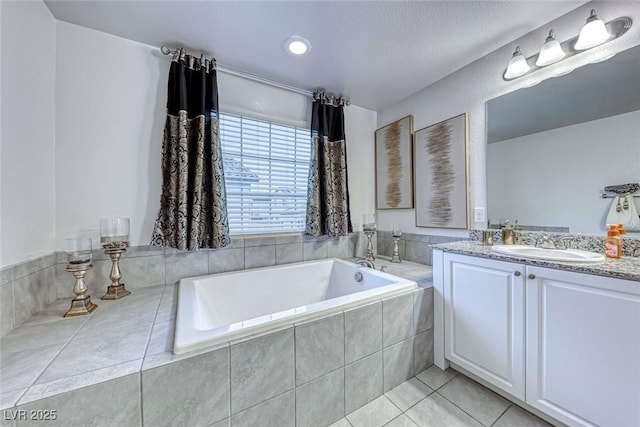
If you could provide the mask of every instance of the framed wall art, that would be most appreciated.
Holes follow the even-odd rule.
[[[413,171],[412,164],[413,150],[412,146],[413,116],[407,116],[377,130],[375,134],[376,204],[377,209],[413,209]]]
[[[416,131],[414,137],[415,201],[416,227],[454,228],[468,229],[468,214],[467,125],[467,115],[465,113]]]

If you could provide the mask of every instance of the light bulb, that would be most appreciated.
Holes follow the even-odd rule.
[[[541,49],[535,64],[540,67],[549,65],[554,63],[565,57],[565,53],[560,44],[555,38],[554,30],[551,30],[544,44]]]
[[[510,60],[504,75],[504,79],[513,79],[521,76],[527,73],[530,69],[525,57],[522,54],[519,46],[517,46],[512,58]]]
[[[603,21],[598,18],[594,9],[592,9],[586,23],[582,28],[575,46],[575,50],[585,50],[601,44],[607,41],[612,36],[607,30]]]
[[[292,55],[297,56],[301,56],[306,54],[311,50],[311,45],[309,41],[302,37],[298,36],[291,36],[285,43],[285,47],[287,52]]]

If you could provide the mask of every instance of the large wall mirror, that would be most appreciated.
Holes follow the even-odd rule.
[[[605,61],[584,66],[566,75],[546,80],[536,86],[518,90],[487,102],[487,160],[488,216],[492,226],[508,220],[511,225],[516,221],[525,229],[594,234],[604,234],[606,218],[613,200],[601,197],[605,186],[640,182],[640,45],[624,51]],[[640,211],[640,197],[634,197],[635,205]]]

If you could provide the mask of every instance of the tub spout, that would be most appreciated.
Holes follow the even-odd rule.
[[[375,264],[371,261],[364,259],[357,259],[356,262],[356,264],[370,268],[371,268],[375,270]]]

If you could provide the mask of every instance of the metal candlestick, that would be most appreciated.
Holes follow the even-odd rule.
[[[399,248],[398,243],[400,239],[401,236],[397,235],[393,235],[392,237],[394,242],[393,255],[391,261],[393,263],[401,263],[402,261],[399,255]]]
[[[112,283],[107,288],[107,293],[100,299],[107,300],[116,300],[124,297],[130,295],[130,291],[127,291],[124,284],[119,282],[122,276],[119,265],[119,260],[121,256],[126,250],[129,243],[125,241],[123,242],[110,242],[102,245],[105,253],[109,255],[112,262],[112,267],[110,273],[110,279]]]
[[[365,256],[366,261],[374,261],[375,259],[373,251],[373,247],[372,238],[375,233],[376,233],[376,229],[375,224],[365,224],[363,227],[363,231],[367,237],[368,241],[367,242],[367,246]]]
[[[65,270],[72,273],[76,279],[73,291],[76,296],[71,302],[71,307],[64,315],[64,317],[70,317],[88,314],[98,308],[98,305],[91,302],[90,296],[86,294],[88,289],[84,280],[84,278],[88,270],[92,269],[92,264],[87,265],[73,266],[67,266]]]

